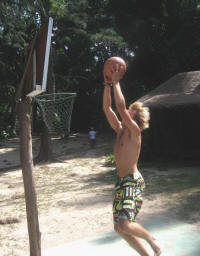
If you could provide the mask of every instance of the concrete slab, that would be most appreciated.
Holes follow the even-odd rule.
[[[163,251],[162,256],[200,256],[200,231],[194,228],[194,226],[192,225],[169,219],[160,217],[144,223],[144,227],[148,229],[159,241]],[[97,256],[116,255],[114,256],[129,255],[136,256],[138,255],[133,249],[128,246],[128,244],[115,233],[111,232],[101,235],[90,238],[79,240],[42,251],[42,256],[68,256],[72,251],[74,256],[80,256],[84,255],[89,256]],[[144,242],[145,246],[152,256],[154,254],[148,244]]]

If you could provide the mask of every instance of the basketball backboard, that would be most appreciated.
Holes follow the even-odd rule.
[[[48,23],[45,24],[39,31],[36,35],[36,38],[34,46],[32,50],[31,57],[32,75],[32,91],[31,91],[26,95],[32,97],[33,97],[45,91],[46,91],[47,76],[48,72],[49,57],[50,53],[51,41],[53,22],[53,20],[50,16]]]

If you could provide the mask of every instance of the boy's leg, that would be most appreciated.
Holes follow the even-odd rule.
[[[141,238],[147,241],[150,245],[154,251],[155,252],[155,256],[159,256],[161,254],[161,250],[157,243],[156,242],[155,238],[145,229],[139,224],[135,222],[131,222],[128,220],[126,220],[120,219],[117,225],[118,227],[119,232],[124,234],[129,235],[130,240],[132,236]]]
[[[137,237],[123,233],[120,233],[119,231],[119,235],[126,240],[128,244],[142,256],[150,256],[150,255],[147,251],[140,239]]]

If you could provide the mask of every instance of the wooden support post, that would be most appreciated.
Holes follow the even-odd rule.
[[[20,158],[23,177],[25,197],[26,206],[27,220],[29,236],[30,256],[41,256],[41,234],[39,230],[38,214],[37,203],[37,199],[34,180],[33,173],[33,163],[32,146],[31,123],[30,119],[31,113],[31,101],[28,97],[24,100],[19,102],[17,108],[18,118],[19,122],[20,140]]]

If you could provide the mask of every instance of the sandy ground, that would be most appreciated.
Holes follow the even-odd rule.
[[[112,153],[113,140],[113,136],[109,135],[99,135],[96,147],[91,149],[88,142],[87,134],[73,134],[66,140],[62,140],[58,138],[52,138],[53,150],[58,161],[53,163],[42,163],[34,167],[34,176],[36,186],[40,229],[42,236],[42,249],[63,244],[67,242],[108,232],[113,231],[112,218],[112,210],[113,188],[115,181],[115,169],[114,165],[110,163],[108,155]],[[191,224],[192,228],[196,229],[200,228],[199,215],[200,208],[199,203],[200,188],[199,167],[195,166],[168,166],[152,164],[140,163],[141,171],[146,181],[147,188],[144,197],[144,202],[142,210],[138,217],[138,221],[152,218],[152,216],[159,215],[165,215]],[[1,143],[0,149],[0,240],[1,256],[20,256],[29,251],[29,245],[24,197],[24,190],[22,177],[22,173],[19,167],[14,168],[13,166],[19,165],[19,140],[16,138]],[[39,138],[33,138],[33,151],[35,157],[39,148]],[[13,219],[15,223],[9,223],[8,218]]]

